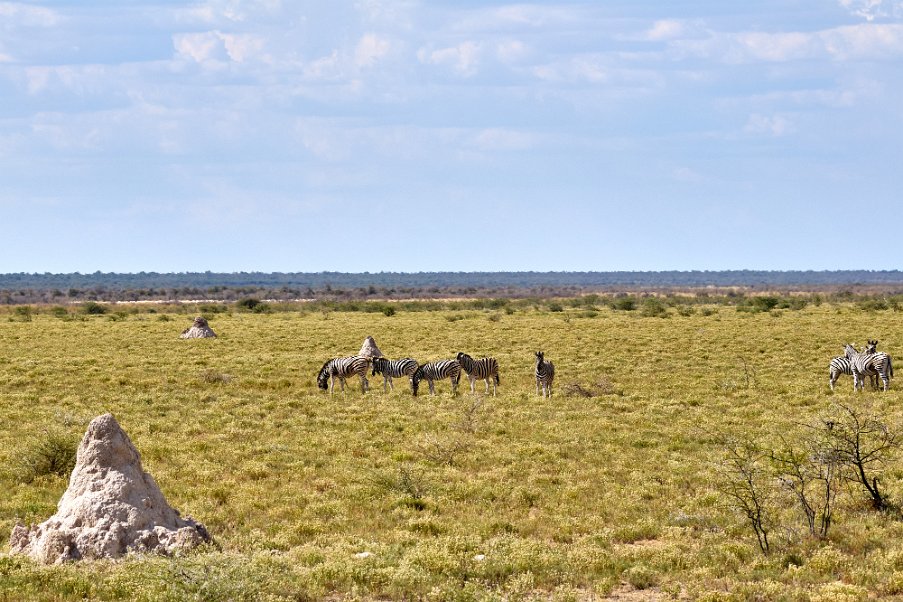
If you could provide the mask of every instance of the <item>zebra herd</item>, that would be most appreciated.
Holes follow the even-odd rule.
[[[371,376],[382,375],[384,392],[390,387],[394,391],[393,378],[409,377],[412,395],[417,396],[421,381],[426,380],[431,395],[435,394],[435,382],[447,379],[451,382],[452,394],[456,396],[462,370],[470,380],[471,394],[475,393],[475,381],[484,380],[488,395],[491,383],[493,395],[497,395],[497,388],[500,383],[498,361],[492,357],[474,358],[460,351],[454,360],[441,360],[420,364],[412,358],[392,360],[382,357],[369,358],[361,355],[333,358],[324,363],[317,376],[317,384],[320,389],[332,392],[337,378],[343,393],[346,379],[357,375],[361,381],[362,393],[370,390],[366,372],[372,369]],[[554,376],[554,364],[544,359],[544,352],[535,352],[535,374],[537,393],[551,398]]]
[[[893,376],[892,358],[886,353],[877,351],[878,340],[868,340],[865,349],[860,352],[851,344],[845,344],[845,355],[832,358],[829,364],[829,371],[830,377],[829,384],[832,391],[838,378],[844,374],[853,376],[854,391],[864,389],[865,377],[869,377],[872,388],[877,388],[878,378],[880,377],[885,392],[888,388],[889,381]]]

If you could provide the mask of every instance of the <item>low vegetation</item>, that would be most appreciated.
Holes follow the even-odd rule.
[[[653,600],[865,600],[903,596],[903,460],[895,447],[903,425],[903,384],[893,381],[889,392],[853,393],[849,376],[830,394],[827,363],[849,341],[880,340],[880,349],[903,358],[903,312],[824,298],[804,304],[761,303],[749,310],[696,300],[691,304],[599,295],[589,299],[399,302],[350,305],[268,303],[267,311],[231,303],[204,312],[219,339],[185,341],[177,338],[196,313],[196,306],[110,307],[103,313],[56,305],[0,311],[0,600],[224,600],[417,599],[440,600],[532,599],[589,600],[637,589]],[[66,486],[68,461],[89,419],[113,411],[172,505],[205,524],[216,541],[207,547],[176,558],[151,557],[47,567],[5,553],[14,523],[38,523],[52,515]],[[450,395],[448,382],[437,383],[438,395],[413,398],[405,385],[386,395],[378,385],[362,396],[356,383],[331,397],[316,390],[315,374],[326,358],[355,353],[369,334],[389,357],[452,358],[457,351],[496,356],[502,369],[499,396]],[[545,402],[534,394],[533,353],[539,349],[557,366],[554,396]],[[857,419],[866,447],[848,445]],[[856,480],[856,458],[863,463],[866,481]]]

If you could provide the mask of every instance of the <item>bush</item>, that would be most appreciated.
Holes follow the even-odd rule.
[[[105,305],[103,305],[93,301],[88,301],[82,305],[82,310],[85,314],[90,315],[102,315],[107,313],[109,308]]]
[[[387,316],[388,317],[394,316],[396,313],[396,309],[390,305],[385,307],[382,310],[383,315]]]
[[[68,310],[64,307],[60,306],[55,306],[49,310],[53,317],[63,320],[67,320],[70,318]]]
[[[636,300],[632,297],[626,296],[614,300],[611,305],[613,309],[617,310],[628,311],[632,311],[636,309]]]
[[[662,301],[655,297],[649,297],[643,301],[641,312],[641,315],[645,317],[663,317],[667,316],[667,310]]]
[[[72,471],[75,465],[78,440],[70,435],[58,432],[49,432],[44,437],[29,444],[19,455],[18,477],[21,483],[29,483],[40,476],[49,475],[68,476]]]
[[[33,317],[33,311],[31,306],[19,306],[15,308],[15,314],[19,320],[24,322],[28,322],[32,321]]]
[[[562,312],[563,308],[561,304],[556,302],[554,302],[549,304],[548,308],[550,312]]]
[[[236,307],[239,309],[249,311],[254,311],[261,303],[260,299],[252,298],[245,298],[236,302]]]

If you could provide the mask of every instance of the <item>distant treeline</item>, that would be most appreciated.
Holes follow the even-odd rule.
[[[862,292],[903,293],[903,272],[858,270],[836,271],[772,271],[735,270],[729,271],[589,272],[477,272],[281,273],[245,272],[225,273],[203,272],[166,273],[146,272],[132,273],[0,274],[0,304],[80,302],[85,300],[118,301],[201,299],[229,301],[250,297],[278,300],[311,299],[393,299],[463,297],[565,297],[597,292],[677,291],[707,288],[720,289],[741,288],[752,292],[776,290],[817,291],[852,289]]]
[[[247,272],[221,273],[203,272],[161,273],[156,272],[68,274],[34,273],[0,274],[0,290],[28,288],[41,289],[80,289],[100,287],[119,290],[141,288],[221,287],[300,288],[356,288],[369,286],[401,288],[507,288],[574,287],[597,288],[626,287],[770,287],[874,285],[903,285],[903,272],[897,270],[779,271],[731,270],[727,271],[629,271],[607,272],[398,272],[358,273],[324,272],[313,273]]]

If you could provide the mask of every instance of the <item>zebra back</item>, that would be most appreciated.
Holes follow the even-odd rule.
[[[379,357],[372,360],[373,363],[372,376],[379,374],[390,377],[412,376],[419,366],[417,362],[411,358],[406,358],[395,360],[388,360],[387,358]]]
[[[413,392],[416,397],[420,381],[424,379],[429,381],[442,380],[446,378],[450,378],[455,386],[459,382],[461,369],[459,362],[455,360],[441,360],[434,362],[430,362],[419,365],[411,376]]]
[[[486,357],[475,360],[469,355],[460,351],[457,355],[457,360],[460,364],[463,370],[467,373],[470,378],[477,379],[487,379],[494,377],[496,384],[499,385],[499,372],[498,363],[496,359],[492,357]]]
[[[326,361],[318,374],[317,378],[318,388],[325,390],[328,388],[328,381],[330,376],[341,378],[346,378],[351,375],[366,376],[366,372],[369,366],[369,359],[362,356],[351,356],[347,357],[334,358]]]
[[[832,375],[837,375],[841,374],[852,375],[852,363],[846,356],[838,356],[831,359],[829,365],[829,370]]]

